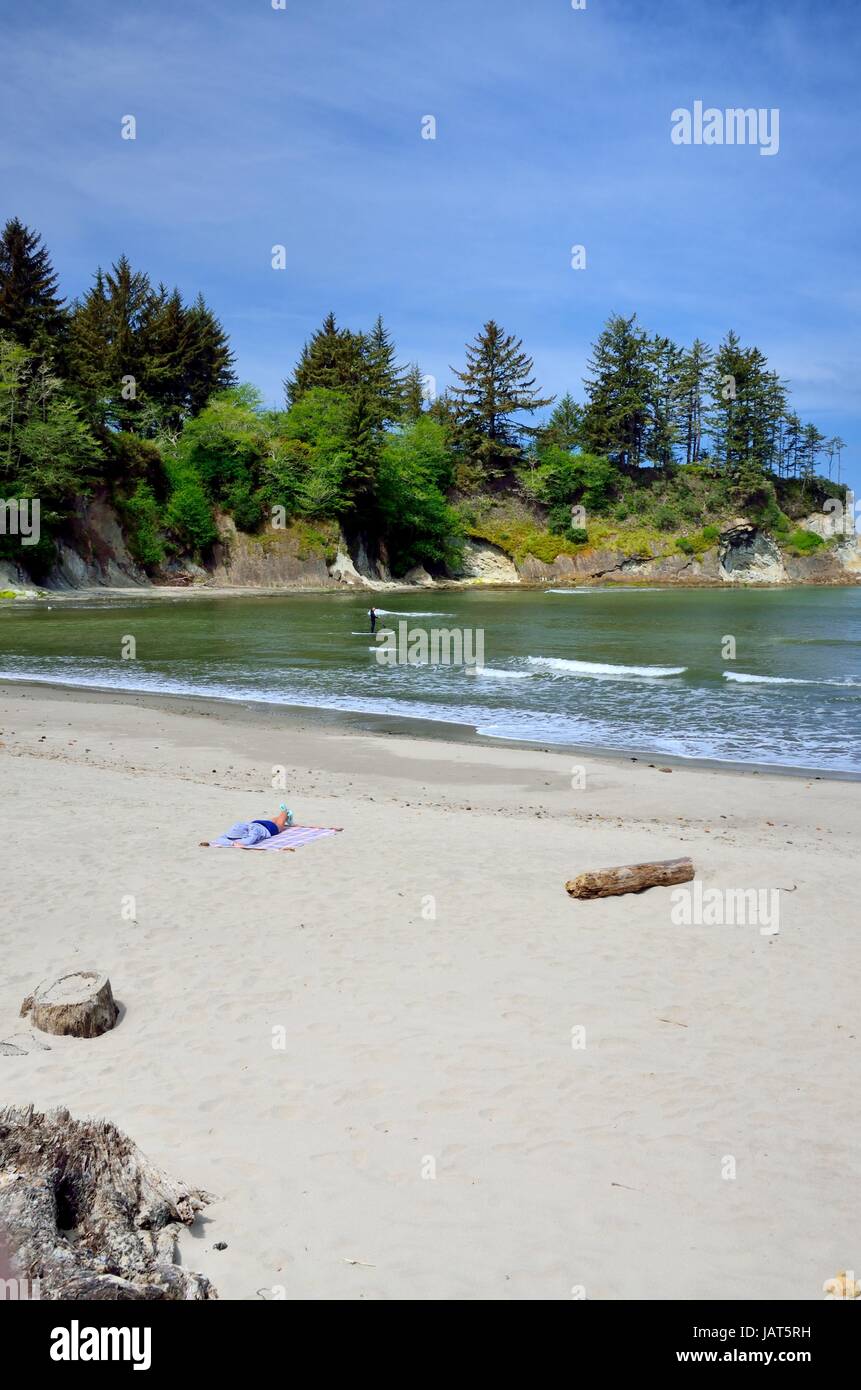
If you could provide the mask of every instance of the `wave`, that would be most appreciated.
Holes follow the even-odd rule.
[[[75,670],[70,658],[68,674],[54,662],[48,675],[28,665],[10,669],[7,658],[0,667],[0,681],[35,683],[64,688],[223,700],[250,708],[257,705],[338,710],[361,715],[390,716],[448,725],[466,725],[485,737],[527,743],[551,743],[601,754],[671,755],[684,759],[701,759],[713,764],[732,763],[765,767],[774,766],[795,771],[861,775],[861,765],[852,745],[835,750],[830,740],[814,737],[809,742],[775,739],[771,716],[761,712],[759,734],[755,725],[722,731],[718,726],[685,728],[670,735],[667,729],[647,731],[637,724],[621,725],[616,717],[598,718],[569,711],[516,707],[514,702],[492,711],[477,698],[447,705],[433,700],[380,695],[369,692],[351,695],[300,688],[286,681],[257,688],[222,681],[186,680],[129,669]]]
[[[598,663],[558,658],[528,656],[524,659],[531,665],[547,670],[579,675],[613,677],[655,677],[659,678],[681,675],[688,669],[684,666],[669,667],[661,666],[631,666],[606,663]]]
[[[484,667],[471,667],[466,669],[466,674],[497,679],[507,679],[522,680],[531,678],[531,673],[520,671],[507,670],[498,668]]]
[[[766,676],[735,672],[723,672],[723,678],[737,683],[750,684],[796,685],[813,686],[826,686],[844,688],[861,688],[861,682],[852,678],[836,679],[818,679],[794,677]]]
[[[416,610],[389,610],[382,608],[377,608],[376,611],[378,615],[401,617],[446,617],[456,616],[451,612],[444,612]]]

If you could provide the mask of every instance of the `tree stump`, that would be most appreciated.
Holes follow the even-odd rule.
[[[64,1108],[41,1115],[30,1106],[0,1108],[0,1229],[21,1276],[39,1281],[40,1297],[61,1300],[211,1300],[218,1295],[206,1277],[173,1264],[176,1231],[181,1226],[190,1226],[211,1197],[207,1193],[175,1182],[154,1166],[128,1137],[107,1121],[75,1121]]]
[[[20,1013],[23,1018],[29,1015],[34,1027],[46,1033],[91,1038],[98,1036],[114,1027],[119,1011],[113,996],[110,982],[107,976],[93,971],[79,971],[62,977],[50,984],[43,984],[23,1001]]]
[[[647,862],[582,873],[566,883],[566,891],[574,898],[585,899],[639,892],[654,886],[667,886],[693,880],[694,868],[691,858],[681,858],[673,860]]]

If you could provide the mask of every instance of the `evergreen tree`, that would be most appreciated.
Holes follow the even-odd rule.
[[[372,506],[380,457],[381,435],[378,420],[378,401],[366,385],[361,385],[349,399],[346,414],[346,442],[347,462],[343,478],[347,509],[359,513],[365,512]]]
[[[292,378],[285,381],[285,393],[288,406],[293,405],[306,392],[317,387],[349,393],[357,388],[366,377],[366,340],[364,335],[338,328],[334,314],[329,313],[321,327],[305,345]]]
[[[801,475],[805,483],[816,477],[818,459],[826,446],[826,437],[813,423],[808,423],[804,428],[801,440]]]
[[[93,286],[81,303],[75,305],[71,321],[69,356],[71,372],[84,398],[101,423],[132,431],[140,415],[145,393],[145,362],[142,328],[146,321],[152,295],[150,283],[145,273],[133,271],[127,258],[122,256],[108,273],[98,270]]]
[[[586,378],[587,402],[584,423],[584,436],[589,452],[607,457],[619,465],[639,467],[643,461],[654,387],[648,340],[633,315],[627,319],[620,315],[612,315],[594,346],[592,357],[587,365],[591,376]]]
[[[425,412],[425,387],[424,378],[418,364],[414,363],[409,368],[404,379],[402,402],[402,410],[404,419],[408,422],[414,422],[420,419]]]
[[[395,347],[379,315],[372,330],[366,339],[364,353],[367,366],[367,376],[371,397],[375,401],[377,418],[380,425],[393,422],[403,414],[406,383],[405,372],[397,365]]]
[[[793,412],[787,412],[783,421],[782,444],[785,475],[791,477],[798,477],[801,471],[802,457],[802,437],[803,433],[801,421],[798,415]]]
[[[109,360],[109,317],[108,298],[104,274],[99,267],[92,286],[83,299],[72,305],[70,321],[68,356],[70,373],[75,392],[84,404],[90,418],[103,422],[108,409],[107,400],[111,383]]]
[[[64,324],[63,300],[57,294],[57,280],[48,253],[38,233],[28,228],[17,217],[7,221],[0,237],[0,333],[9,335],[26,347],[44,351],[62,331]]]
[[[488,479],[498,478],[510,471],[514,463],[521,455],[521,440],[525,435],[536,434],[537,430],[513,418],[520,413],[530,414],[552,402],[553,397],[543,398],[535,391],[534,362],[523,349],[522,341],[506,333],[491,319],[472,343],[466,346],[467,363],[463,372],[452,369],[461,385],[450,389],[459,438],[468,456]]]
[[[832,475],[834,459],[836,454],[837,460],[837,481],[840,482],[841,460],[842,451],[846,446],[845,442],[838,436],[832,436],[827,442],[825,446],[829,459],[829,479]]]
[[[174,430],[179,427],[188,404],[186,397],[186,382],[192,335],[192,326],[178,290],[170,291],[161,283],[149,300],[141,329],[146,398],[156,425]],[[214,389],[222,389],[220,384]]]
[[[583,408],[576,402],[570,393],[566,393],[554,408],[546,424],[540,432],[539,441],[540,447],[555,446],[568,451],[581,447],[583,442],[584,414]]]
[[[777,373],[770,372],[766,386],[767,428],[770,440],[769,451],[769,466],[773,471],[780,472],[783,455],[783,440],[788,397],[786,384],[780,380]]]
[[[647,458],[666,471],[674,463],[674,450],[678,434],[680,381],[682,354],[679,348],[666,337],[656,336],[647,345],[647,359],[651,382],[649,397],[649,415],[644,450]]]
[[[715,461],[732,475],[743,465],[764,468],[766,463],[765,433],[762,416],[765,360],[757,349],[747,350],[742,348],[737,335],[731,330],[719,347],[713,362],[711,381],[712,409],[708,420]]]
[[[689,350],[683,352],[679,366],[678,389],[678,429],[679,441],[685,453],[685,464],[698,463],[701,456],[704,428],[706,395],[713,354],[707,345],[697,337]]]
[[[154,292],[145,273],[133,271],[126,257],[122,257],[108,274],[98,270],[92,288],[74,308],[70,328],[69,359],[71,375],[79,396],[95,419],[113,428],[154,435],[160,427],[177,428],[183,417],[199,413],[212,395],[235,384],[232,355],[224,329],[199,294],[193,305],[186,309],[177,290],[170,292],[161,284]]]
[[[237,380],[233,367],[234,359],[227,336],[221,324],[206,304],[202,294],[198,294],[194,304],[186,310],[181,355],[182,359],[183,407],[193,416],[203,409],[211,395],[234,386]]]

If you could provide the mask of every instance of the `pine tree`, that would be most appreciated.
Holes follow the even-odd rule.
[[[647,344],[647,360],[650,374],[649,413],[644,449],[647,458],[665,471],[674,463],[674,450],[678,434],[679,406],[679,388],[682,354],[679,348],[666,337],[656,336]]]
[[[141,330],[146,318],[152,293],[146,273],[133,271],[127,258],[122,256],[108,273],[98,270],[92,287],[83,300],[74,306],[70,326],[69,361],[71,375],[83,399],[99,421],[123,429],[133,429],[140,414],[145,396],[144,359]]]
[[[759,429],[762,442],[761,464],[764,469],[778,474],[782,472],[783,454],[783,435],[787,404],[787,394],[785,385],[774,371],[763,372],[759,395],[758,409],[761,413],[761,423]]]
[[[611,316],[593,348],[592,357],[587,365],[591,375],[585,381],[588,398],[584,422],[585,443],[590,452],[605,456],[620,465],[639,467],[643,461],[653,388],[653,380],[648,341],[634,314],[627,319],[620,315]]]
[[[394,345],[383,323],[382,316],[378,316],[373,328],[365,341],[364,353],[371,398],[376,404],[376,414],[380,425],[396,421],[403,413],[406,380],[404,370],[397,365]]]
[[[288,407],[292,405],[307,391],[317,387],[349,393],[357,389],[366,377],[366,340],[364,335],[338,328],[334,314],[329,313],[320,330],[316,331],[305,345],[292,378],[285,381],[285,393]]]
[[[26,347],[45,351],[64,329],[63,299],[57,295],[58,283],[48,253],[39,235],[15,218],[7,221],[0,237],[0,333],[9,335]]]
[[[346,432],[348,463],[343,476],[343,484],[347,497],[348,508],[364,514],[372,503],[379,464],[381,436],[377,415],[378,403],[367,386],[363,385],[358,388],[349,400],[346,415]]]
[[[834,436],[827,440],[825,447],[829,458],[829,477],[831,479],[835,455],[837,458],[837,481],[840,482],[841,460],[842,450],[847,446],[840,436]]]
[[[731,473],[747,458],[750,442],[749,359],[736,333],[730,330],[718,349],[713,362],[711,381],[712,406],[708,419],[714,457],[717,463]]]
[[[402,411],[404,419],[409,422],[413,422],[421,418],[425,411],[426,402],[424,377],[418,364],[414,363],[409,368],[404,378],[402,401]]]
[[[194,416],[204,408],[211,395],[235,385],[237,380],[233,367],[234,359],[227,336],[220,322],[208,307],[202,294],[198,294],[194,304],[186,310],[182,354],[183,403],[186,411]]]
[[[152,411],[154,425],[176,430],[181,424],[186,404],[186,360],[190,353],[191,326],[178,289],[170,291],[161,283],[149,301],[141,328],[146,400]]]
[[[678,425],[679,441],[685,452],[685,464],[696,464],[701,457],[704,426],[707,385],[713,357],[711,349],[697,337],[689,350],[683,352],[679,366],[678,391]]]
[[[552,402],[553,397],[543,398],[535,391],[534,362],[523,350],[522,341],[506,333],[491,319],[472,343],[466,346],[467,362],[464,372],[452,370],[462,385],[451,388],[458,433],[468,456],[487,479],[497,479],[508,473],[521,454],[521,441],[524,436],[537,434],[536,429],[514,419],[520,413],[530,414]]]
[[[793,412],[786,412],[783,423],[783,454],[785,474],[789,477],[798,477],[801,471],[802,433],[802,425],[799,416]]]
[[[541,430],[539,438],[541,446],[554,446],[570,451],[580,447],[583,442],[584,414],[583,407],[578,404],[570,393],[566,393],[554,408],[546,425]]]
[[[803,429],[801,441],[801,475],[805,483],[813,479],[816,475],[818,458],[827,445],[826,437],[813,423],[808,423]]]
[[[83,298],[72,305],[69,324],[68,368],[72,386],[77,396],[84,403],[90,418],[102,420],[106,409],[105,401],[108,393],[109,371],[107,358],[109,337],[107,293],[103,271],[99,268],[94,277],[93,285]]]

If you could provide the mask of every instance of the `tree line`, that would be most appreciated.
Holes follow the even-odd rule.
[[[810,478],[827,457],[829,476],[843,446],[791,412],[786,388],[758,348],[744,348],[733,332],[714,351],[698,339],[687,349],[643,330],[635,316],[611,315],[592,350],[582,403],[567,392],[558,402],[538,386],[534,364],[520,339],[489,320],[469,345],[448,389],[436,395],[417,364],[402,364],[382,317],[366,332],[341,327],[331,313],[306,343],[284,387],[283,408],[267,408],[255,388],[237,383],[228,335],[201,295],[190,302],[120,257],[108,270],[98,269],[87,292],[69,304],[62,298],[48,251],[37,233],[12,218],[0,234],[0,484],[4,496],[40,497],[48,533],[45,553],[78,499],[100,486],[112,490],[139,562],[155,570],[169,555],[191,550],[204,554],[218,536],[218,511],[229,512],[242,529],[256,530],[278,507],[287,518],[335,518],[343,527],[385,542],[394,566],[451,564],[464,535],[462,500],[478,494],[515,492],[559,517],[581,500],[599,512],[619,493],[620,478],[647,468],[666,479],[685,464],[726,476],[743,496],[770,478]],[[9,537],[0,539],[0,554],[9,552]]]

